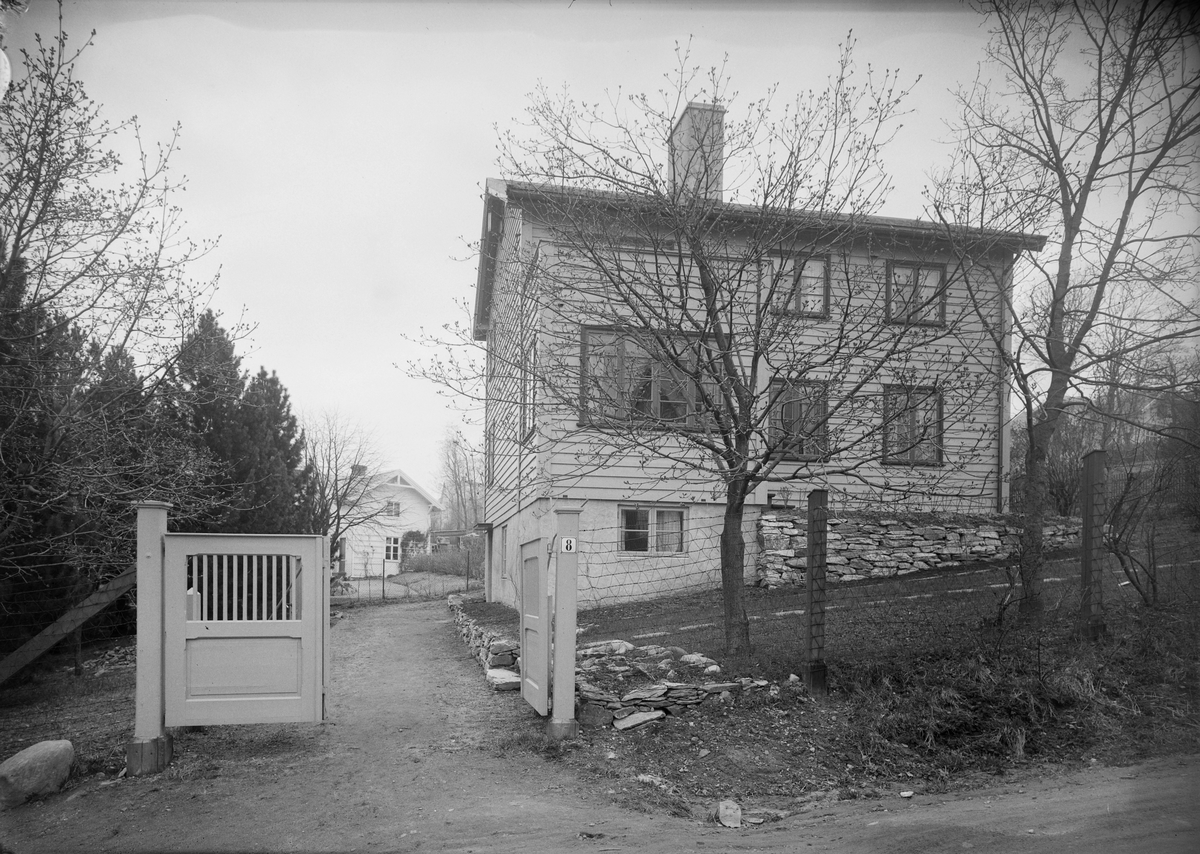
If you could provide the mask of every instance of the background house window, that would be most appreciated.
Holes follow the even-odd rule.
[[[888,265],[887,288],[887,316],[889,321],[935,325],[945,323],[945,266],[919,264],[891,261]]]
[[[400,560],[401,548],[401,539],[398,537],[387,537],[385,541],[385,552],[384,559],[388,561],[396,561]]]
[[[827,393],[824,384],[813,382],[779,383],[773,391],[777,394],[770,420],[770,439],[777,445],[784,456],[791,459],[815,459],[827,453],[828,444],[827,421]]]
[[[696,411],[694,384],[685,374],[674,366],[654,357],[639,343],[621,335],[617,331],[583,328],[582,333],[582,352],[583,378],[581,394],[581,406],[586,416],[608,420],[613,420],[679,423]]]
[[[384,509],[384,515],[391,517],[399,517],[401,514],[401,504],[397,501],[386,501]]]
[[[620,523],[621,550],[632,552],[678,553],[684,551],[683,534],[683,509],[663,509],[648,507],[623,507],[619,509]]]
[[[941,463],[942,411],[941,395],[935,387],[886,386],[884,392],[884,439],[883,462],[914,465],[935,465]]]

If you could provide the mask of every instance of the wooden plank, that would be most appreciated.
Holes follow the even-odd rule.
[[[109,580],[79,605],[71,609],[0,663],[0,685],[49,651],[60,641],[80,627],[88,620],[106,608],[136,585],[136,568],[131,568]]]

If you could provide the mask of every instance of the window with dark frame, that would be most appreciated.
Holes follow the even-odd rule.
[[[620,535],[620,550],[630,552],[659,553],[682,553],[684,549],[684,510],[676,508],[659,508],[644,506],[619,507]]]
[[[583,327],[581,331],[581,356],[583,372],[580,401],[583,418],[604,421],[636,421],[674,425],[691,423],[698,411],[694,382],[682,371],[653,357],[637,342],[615,330]]]
[[[945,321],[946,289],[946,265],[889,261],[887,276],[887,317],[889,321],[926,325],[942,325]]]
[[[938,465],[942,463],[942,397],[936,387],[913,387],[893,385],[884,387],[884,423],[883,462],[891,464],[918,465]]]
[[[825,254],[812,255],[792,255],[772,258],[769,263],[771,274],[778,277],[775,281],[776,286],[787,291],[787,312],[808,317],[828,317],[830,308],[830,256]]]
[[[793,311],[805,316],[827,316],[829,312],[830,263],[827,255],[800,257],[793,259],[792,276],[794,291]]]
[[[771,440],[777,444],[786,459],[818,459],[828,454],[828,441],[827,420],[828,414],[827,389],[822,382],[796,382],[792,383],[777,383],[773,391],[777,394],[770,420]]]
[[[507,543],[508,537],[507,524],[500,527],[500,544],[499,555],[500,575],[503,579],[508,577],[507,552]]]
[[[484,466],[485,470],[484,474],[485,486],[492,486],[495,482],[495,475],[496,469],[495,465],[496,445],[493,429],[485,428],[484,445],[485,445],[484,462]]]
[[[523,442],[527,442],[533,435],[536,423],[535,417],[536,399],[536,340],[531,334],[522,349],[520,372],[520,395],[518,411],[518,438]]]

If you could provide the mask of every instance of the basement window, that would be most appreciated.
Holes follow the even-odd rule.
[[[684,549],[684,510],[675,508],[660,508],[641,506],[624,506],[619,509],[620,537],[620,550],[627,552],[682,553]]]

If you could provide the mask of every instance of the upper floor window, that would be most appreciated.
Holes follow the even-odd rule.
[[[946,293],[945,288],[946,270],[944,265],[889,261],[887,276],[887,317],[889,321],[928,325],[939,325],[945,322]]]
[[[384,516],[397,517],[401,516],[401,504],[397,501],[386,501],[384,508]]]
[[[940,392],[935,387],[915,387],[890,385],[884,387],[884,416],[883,459],[885,463],[916,465],[939,465],[942,461],[942,401]]]
[[[787,459],[816,459],[828,453],[827,410],[827,393],[824,384],[815,382],[799,382],[795,383],[778,383],[773,390],[776,396],[770,419],[770,437]]]
[[[585,416],[614,421],[639,421],[677,425],[688,421],[696,412],[695,384],[678,367],[651,356],[643,346],[635,340],[614,330],[583,328],[582,333],[582,357],[581,408]]]
[[[813,317],[825,317],[829,315],[830,301],[830,260],[828,255],[795,255],[772,259],[772,274],[781,277],[776,282],[777,286],[786,291],[788,298],[788,311],[801,315]]]
[[[484,479],[486,487],[495,484],[496,468],[496,444],[494,432],[491,427],[486,427],[484,437]]]
[[[634,506],[620,508],[620,550],[634,552],[679,553],[684,551],[683,509]]]
[[[524,442],[529,440],[535,432],[537,354],[536,338],[531,335],[523,345],[521,354],[518,417],[518,438]]]

